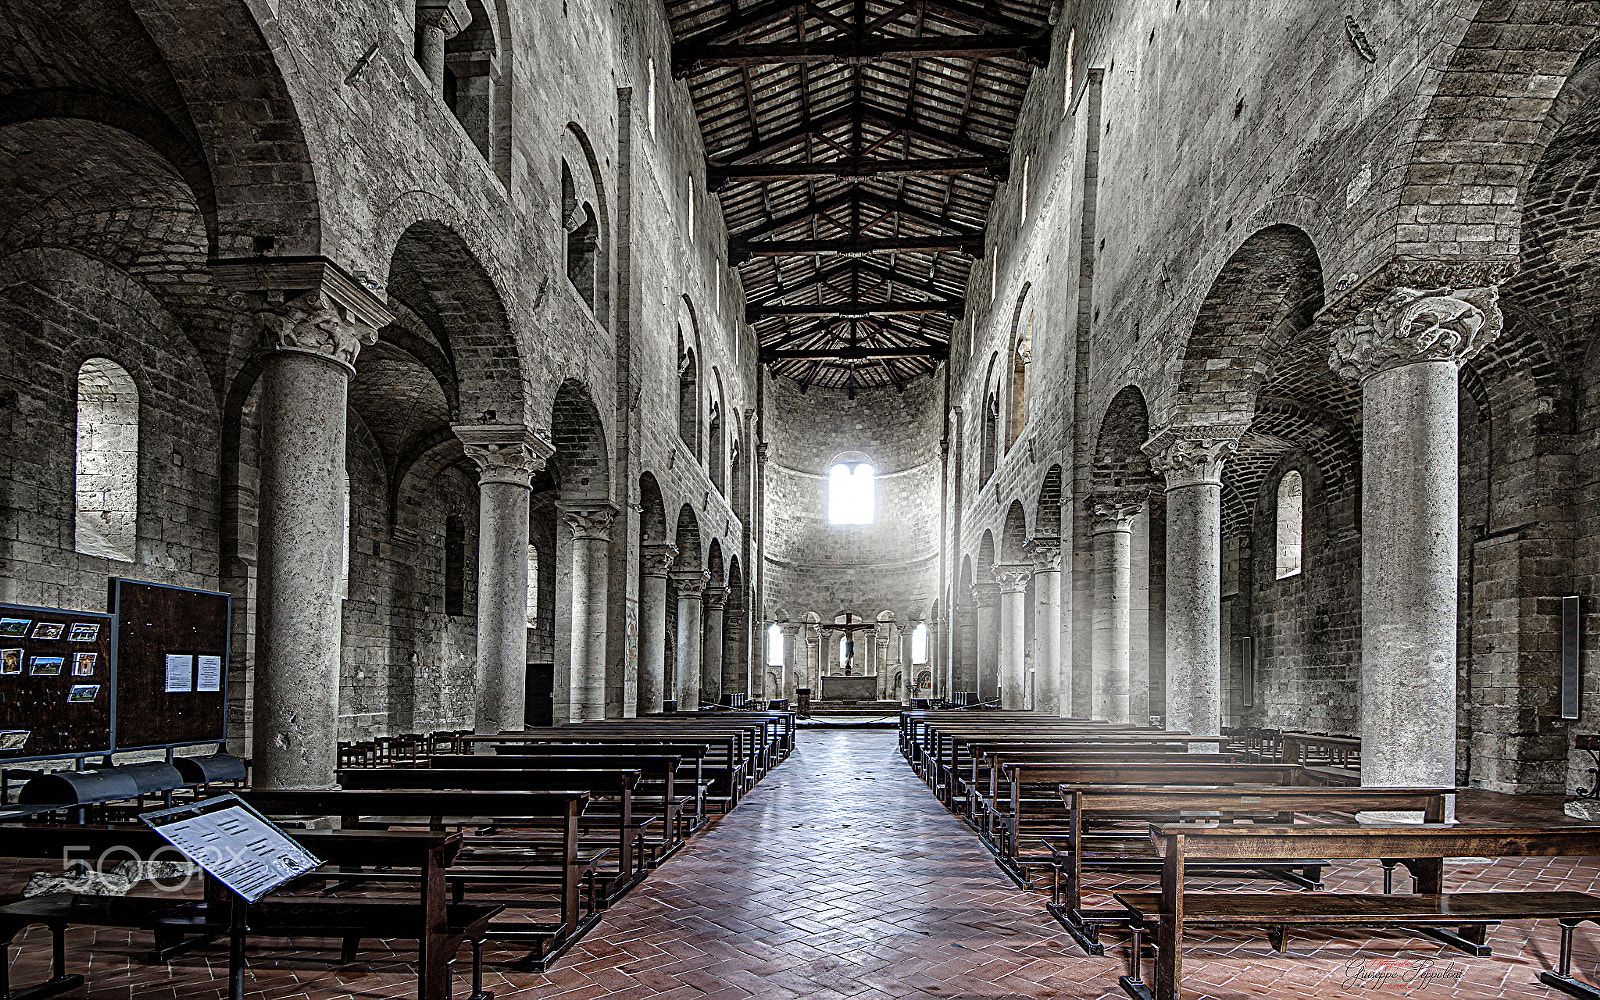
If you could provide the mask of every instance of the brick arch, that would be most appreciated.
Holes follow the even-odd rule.
[[[1000,555],[1001,561],[1005,563],[1021,562],[1023,558],[1023,547],[1029,538],[1024,507],[1020,501],[1014,500],[1007,509],[1001,534]]]
[[[460,234],[442,221],[427,219],[411,223],[396,242],[388,268],[388,297],[416,315],[437,340],[437,346],[450,362],[460,404],[450,417],[459,422],[517,423],[524,420],[524,394],[520,354],[502,298],[490,276]]]
[[[1062,469],[1060,465],[1052,465],[1045,475],[1039,491],[1035,519],[1034,537],[1043,538],[1059,538],[1061,534],[1061,509],[1063,500]]]
[[[550,419],[551,441],[555,450],[548,463],[556,482],[562,501],[609,499],[611,493],[609,459],[604,427],[595,404],[585,386],[575,379],[563,381],[557,392]]]
[[[678,511],[675,528],[675,543],[678,549],[673,566],[674,570],[689,571],[704,569],[705,561],[702,545],[702,535],[698,519],[691,505],[685,502]]]
[[[976,572],[975,583],[987,583],[992,581],[997,551],[992,531],[986,529],[981,538],[976,564]]]
[[[1247,417],[1250,403],[1268,378],[1285,346],[1308,326],[1323,302],[1323,276],[1317,252],[1309,236],[1297,226],[1279,224],[1257,231],[1244,240],[1219,271],[1199,309],[1184,349],[1173,398],[1171,418],[1178,423],[1229,422],[1229,418]]]
[[[216,209],[209,249],[219,257],[255,254],[257,237],[271,237],[276,254],[316,254],[322,250],[322,225],[313,159],[304,129],[274,52],[258,26],[272,23],[270,10],[257,17],[251,0],[226,0],[198,5],[180,0],[139,0],[137,13],[125,0],[85,0],[66,9],[57,4],[46,7],[28,0],[2,0],[0,10],[0,89],[15,93],[51,90],[103,97],[108,107],[132,105],[155,115],[196,154],[190,161],[197,171],[203,166],[209,179],[191,183]],[[13,112],[30,101],[11,102]]]
[[[667,525],[666,512],[662,492],[655,476],[647,471],[640,475],[639,486],[640,526],[640,538],[643,543],[663,543],[667,541]]]
[[[1551,6],[1538,0],[1507,0],[1482,4],[1444,65],[1431,69],[1424,87],[1432,91],[1428,106],[1403,157],[1404,173],[1400,184],[1392,247],[1397,254],[1427,258],[1452,257],[1474,260],[1506,260],[1518,253],[1518,227],[1507,223],[1495,206],[1526,204],[1517,194],[1526,181],[1528,166],[1540,159],[1548,142],[1547,116],[1595,40],[1600,21],[1600,5],[1588,0],[1562,5],[1561,25],[1550,24]]]
[[[1097,432],[1091,475],[1095,489],[1146,488],[1155,486],[1158,482],[1141,447],[1150,437],[1148,411],[1144,395],[1136,386],[1129,385],[1119,390],[1108,405]]]
[[[706,568],[710,575],[708,586],[713,587],[722,587],[725,583],[725,562],[720,539],[713,538],[708,548],[706,559]]]

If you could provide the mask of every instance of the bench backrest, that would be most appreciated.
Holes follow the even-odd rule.
[[[1061,785],[1058,790],[1064,804],[1081,815],[1103,818],[1161,818],[1200,813],[1236,816],[1307,812],[1355,812],[1379,809],[1394,811],[1423,811],[1426,822],[1442,823],[1447,795],[1455,793],[1456,789],[1375,787],[1363,788],[1282,786],[1245,788],[1236,786],[1165,787],[1130,785]]]
[[[1177,852],[1185,859],[1318,857],[1340,859],[1384,858],[1393,859],[1461,857],[1539,857],[1600,856],[1600,826],[1522,827],[1432,824],[1376,827],[1372,826],[1269,825],[1227,826],[1151,823],[1150,836],[1165,858]]]
[[[513,789],[534,791],[573,790],[604,794],[614,794],[637,787],[641,778],[639,769],[585,769],[581,768],[537,769],[358,768],[339,772],[338,779],[345,789]]]

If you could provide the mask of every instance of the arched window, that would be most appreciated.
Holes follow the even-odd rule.
[[[678,333],[678,363],[679,401],[678,422],[680,439],[684,442],[699,461],[698,388],[698,368],[693,348],[685,344],[683,331],[680,326]]]
[[[445,43],[444,100],[485,159],[491,159],[491,144],[495,131],[493,116],[497,56],[494,29],[487,12],[478,0],[466,0],[470,21],[464,29]]]
[[[1033,312],[1030,311],[1019,328],[1012,352],[1012,372],[1010,402],[1008,448],[1019,438],[1028,416],[1029,379],[1031,372]]]
[[[529,627],[537,625],[538,608],[539,560],[537,548],[530,544],[528,548],[527,567],[527,583],[526,620]]]
[[[562,166],[562,209],[563,226],[566,233],[566,272],[569,280],[589,307],[594,309],[596,284],[595,273],[598,238],[598,226],[596,213],[592,205],[579,200],[576,187],[569,167],[564,160]]]
[[[914,629],[912,636],[912,653],[911,658],[913,664],[924,664],[928,662],[928,632],[926,624],[919,622]]]
[[[873,523],[875,508],[875,470],[868,462],[850,463],[840,462],[830,467],[828,490],[828,523],[837,525]]]
[[[767,665],[783,667],[784,663],[783,637],[781,626],[774,624],[769,627],[767,634]]]
[[[130,562],[136,559],[138,492],[139,392],[127,370],[107,358],[90,358],[78,372],[75,484],[75,550],[83,554]]]
[[[987,484],[995,472],[997,463],[997,451],[999,407],[998,398],[995,393],[991,393],[985,398],[982,427],[982,442],[980,476],[980,486]]]
[[[1276,511],[1276,579],[1282,579],[1300,574],[1303,566],[1303,479],[1298,471],[1289,471],[1281,479],[1278,487]]]
[[[340,568],[340,581],[338,595],[341,599],[349,599],[349,589],[351,538],[351,487],[349,473],[345,472],[343,479],[342,510],[342,534],[339,564]]]
[[[713,399],[710,404],[710,418],[708,426],[708,473],[713,487],[720,494],[726,495],[723,454],[724,447],[721,402]]]

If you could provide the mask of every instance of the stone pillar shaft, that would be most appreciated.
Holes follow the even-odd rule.
[[[1000,683],[998,642],[1000,629],[999,590],[992,582],[973,586],[975,609],[974,650],[976,665],[976,689],[980,701],[994,699],[998,696]]]
[[[592,721],[605,719],[606,656],[610,529],[617,510],[608,503],[598,504],[562,504],[559,508],[563,520],[571,531],[572,572],[571,579],[571,716],[574,721]]]
[[[1503,322],[1495,286],[1423,289],[1398,286],[1357,315],[1335,334],[1330,364],[1338,373],[1362,383],[1362,784],[1372,786],[1454,786],[1456,782],[1456,673],[1459,504],[1458,385],[1460,367],[1500,334]]]
[[[446,60],[446,43],[457,35],[471,23],[471,12],[464,0],[422,0],[417,7],[418,53],[419,61],[434,93],[442,96],[444,92],[444,76]]]
[[[1167,666],[1165,728],[1199,735],[1220,735],[1222,719],[1221,490],[1223,464],[1234,453],[1245,426],[1175,427],[1163,431],[1143,446],[1155,469],[1166,477],[1166,636]],[[1210,748],[1196,745],[1190,748],[1200,752]]]
[[[1070,704],[1064,707],[1061,693],[1063,684],[1061,654],[1061,551],[1059,541],[1038,539],[1029,544],[1029,551],[1033,559],[1034,604],[1035,626],[1034,632],[1035,696],[1035,710],[1047,716],[1070,716]]]
[[[703,649],[702,599],[708,577],[702,570],[675,574],[678,594],[675,692],[678,712],[698,712]]]
[[[1000,613],[997,647],[1000,698],[1002,709],[1017,710],[1027,708],[1027,691],[1025,665],[1026,607],[1026,586],[1031,573],[1031,566],[1007,564],[995,567],[994,574],[1000,589],[999,607]]]
[[[728,592],[725,588],[708,588],[703,595],[703,617],[702,674],[700,689],[700,702],[706,704],[717,705],[722,693],[722,679],[724,648],[725,608]]]
[[[1131,524],[1143,506],[1144,494],[1108,495],[1090,498],[1092,525],[1094,608],[1092,620],[1092,713],[1095,718],[1118,724],[1130,722],[1129,673],[1130,643]]]
[[[638,715],[660,714],[664,709],[667,591],[668,570],[677,553],[676,547],[662,542],[644,546],[641,555],[641,588],[639,622],[639,649]]]
[[[301,352],[274,352],[262,356],[261,393],[261,456],[258,561],[257,665],[255,673],[253,761],[255,785],[266,788],[331,787],[335,782],[342,620],[339,590],[342,540],[342,479],[345,463],[347,368],[334,360]]]

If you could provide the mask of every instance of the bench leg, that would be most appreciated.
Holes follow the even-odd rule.
[[[1600,989],[1571,977],[1572,945],[1573,931],[1578,921],[1568,921],[1561,921],[1561,942],[1557,970],[1553,972],[1547,971],[1539,975],[1540,981],[1546,985],[1583,1000],[1600,1000]]]
[[[1129,974],[1119,978],[1119,986],[1134,1000],[1154,1000],[1154,995],[1147,984],[1142,981],[1140,973],[1142,954],[1142,938],[1144,930],[1142,925],[1136,922],[1130,925],[1130,941]]]
[[[476,938],[471,941],[472,955],[472,993],[468,1000],[493,1000],[493,993],[483,989],[483,946],[486,940],[482,938]]]

